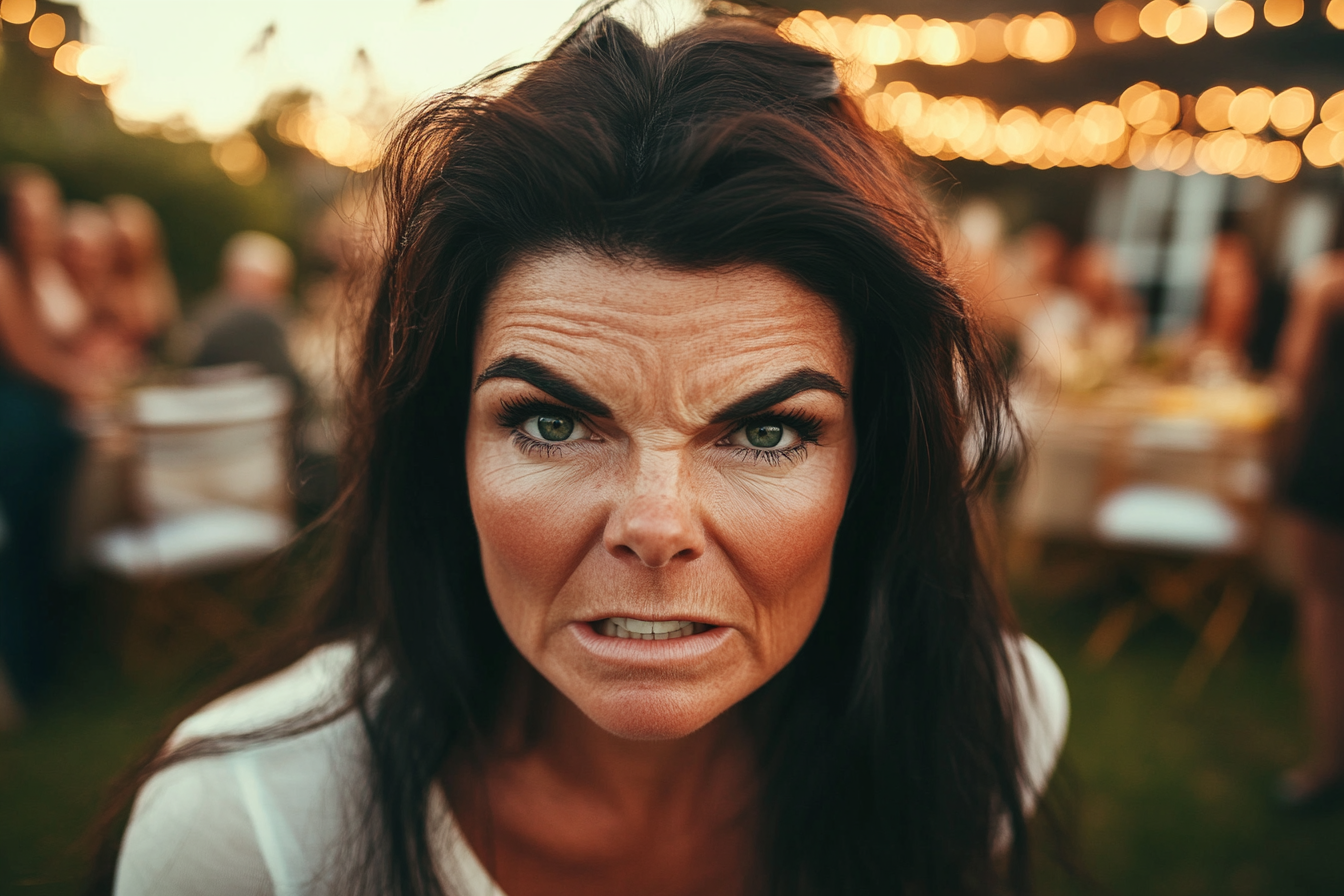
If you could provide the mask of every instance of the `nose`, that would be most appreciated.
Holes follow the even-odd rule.
[[[610,514],[604,534],[604,546],[611,555],[619,559],[634,558],[648,568],[662,568],[674,560],[694,560],[705,552],[705,536],[693,490],[682,470],[679,457],[646,457],[640,458],[627,493]]]

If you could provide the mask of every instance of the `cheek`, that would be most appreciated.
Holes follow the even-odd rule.
[[[489,593],[503,625],[520,646],[541,634],[550,602],[592,546],[604,516],[595,490],[581,487],[578,470],[528,464],[508,441],[479,436],[473,431],[468,440],[467,463],[470,503],[480,543],[482,566]]]
[[[842,517],[849,479],[847,464],[820,465],[789,483],[763,483],[761,488],[745,487],[724,498],[719,515],[719,540],[732,561],[737,576],[752,597],[756,626],[755,639],[758,658],[772,673],[789,661],[806,639],[821,609],[828,586],[834,538]]]

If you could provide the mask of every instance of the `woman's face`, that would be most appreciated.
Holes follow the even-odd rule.
[[[818,617],[827,588],[832,550],[855,464],[854,424],[849,400],[854,360],[840,320],[826,301],[766,266],[688,273],[572,252],[525,260],[507,272],[489,298],[474,347],[475,386],[467,432],[467,472],[485,579],[496,613],[519,652],[597,725],[627,739],[670,739],[690,734],[765,683],[797,653]]]

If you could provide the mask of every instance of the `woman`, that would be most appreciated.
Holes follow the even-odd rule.
[[[145,361],[178,316],[178,299],[176,285],[166,260],[161,223],[154,209],[142,199],[127,194],[107,197],[105,204],[116,233],[116,253],[109,307],[128,342]]]
[[[787,43],[756,19],[713,18],[652,47],[608,14],[598,14],[510,86],[499,77],[433,102],[407,122],[386,156],[388,247],[359,372],[340,563],[308,630],[269,664],[280,671],[189,718],[140,794],[121,847],[116,892],[433,893],[982,893],[1001,890],[999,852],[1008,853],[1008,888],[1027,890],[1025,819],[1052,766],[1067,715],[1061,679],[1040,649],[1019,639],[977,553],[967,504],[992,461],[1005,391],[957,292],[947,281],[929,217],[897,151],[867,125],[824,54]],[[962,460],[968,438],[982,456],[969,470]]]
[[[59,547],[68,487],[81,450],[81,437],[70,421],[73,411],[98,401],[105,394],[101,382],[74,349],[87,323],[87,306],[58,258],[66,216],[58,186],[44,171],[19,166],[0,173],[0,533],[0,676],[14,692],[7,724],[16,725],[21,717],[16,706],[38,700],[53,671],[58,650],[57,619]]]
[[[1289,433],[1281,493],[1295,574],[1299,648],[1310,737],[1309,754],[1301,764],[1285,773],[1277,786],[1279,801],[1287,810],[1301,812],[1334,810],[1344,805],[1344,472],[1339,461],[1344,452],[1344,217],[1336,224],[1335,250],[1306,266],[1295,278],[1292,305],[1278,346],[1277,371],[1295,413]]]

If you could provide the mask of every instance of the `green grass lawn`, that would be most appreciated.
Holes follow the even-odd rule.
[[[1078,855],[1105,891],[1146,896],[1344,894],[1344,812],[1321,818],[1285,818],[1270,798],[1278,771],[1300,759],[1305,743],[1292,653],[1290,608],[1281,600],[1262,597],[1251,613],[1241,635],[1200,696],[1189,704],[1173,700],[1171,688],[1192,641],[1184,630],[1157,622],[1134,635],[1111,662],[1099,670],[1082,661],[1080,647],[1101,612],[1099,604],[1088,599],[1048,605],[1019,600],[1025,627],[1058,660],[1071,690],[1072,718],[1060,783],[1073,803]],[[1087,892],[1046,867],[1042,875],[1044,892]]]
[[[1102,611],[1097,599],[1047,602],[1019,598],[1025,628],[1058,660],[1072,690],[1072,724],[1057,788],[1073,807],[1065,825],[1077,842],[1075,857],[1100,886],[1091,888],[1046,862],[1038,873],[1040,890],[1049,895],[1094,892],[1140,896],[1344,894],[1344,813],[1313,819],[1285,818],[1275,810],[1269,796],[1277,771],[1299,759],[1304,745],[1299,698],[1292,662],[1290,612],[1280,600],[1260,599],[1242,635],[1196,702],[1181,705],[1171,699],[1171,686],[1191,639],[1176,627],[1155,623],[1134,635],[1110,664],[1095,670],[1081,661],[1080,647]],[[106,783],[203,680],[199,671],[174,684],[129,684],[97,650],[88,650],[72,663],[49,701],[21,732],[0,736],[0,894],[75,894],[82,865],[75,844],[94,814]]]
[[[64,894],[77,892],[84,869],[82,836],[96,814],[107,786],[164,723],[170,712],[191,696],[186,686],[131,686],[106,662],[96,662],[60,682],[49,702],[18,732],[0,736],[0,894]]]

